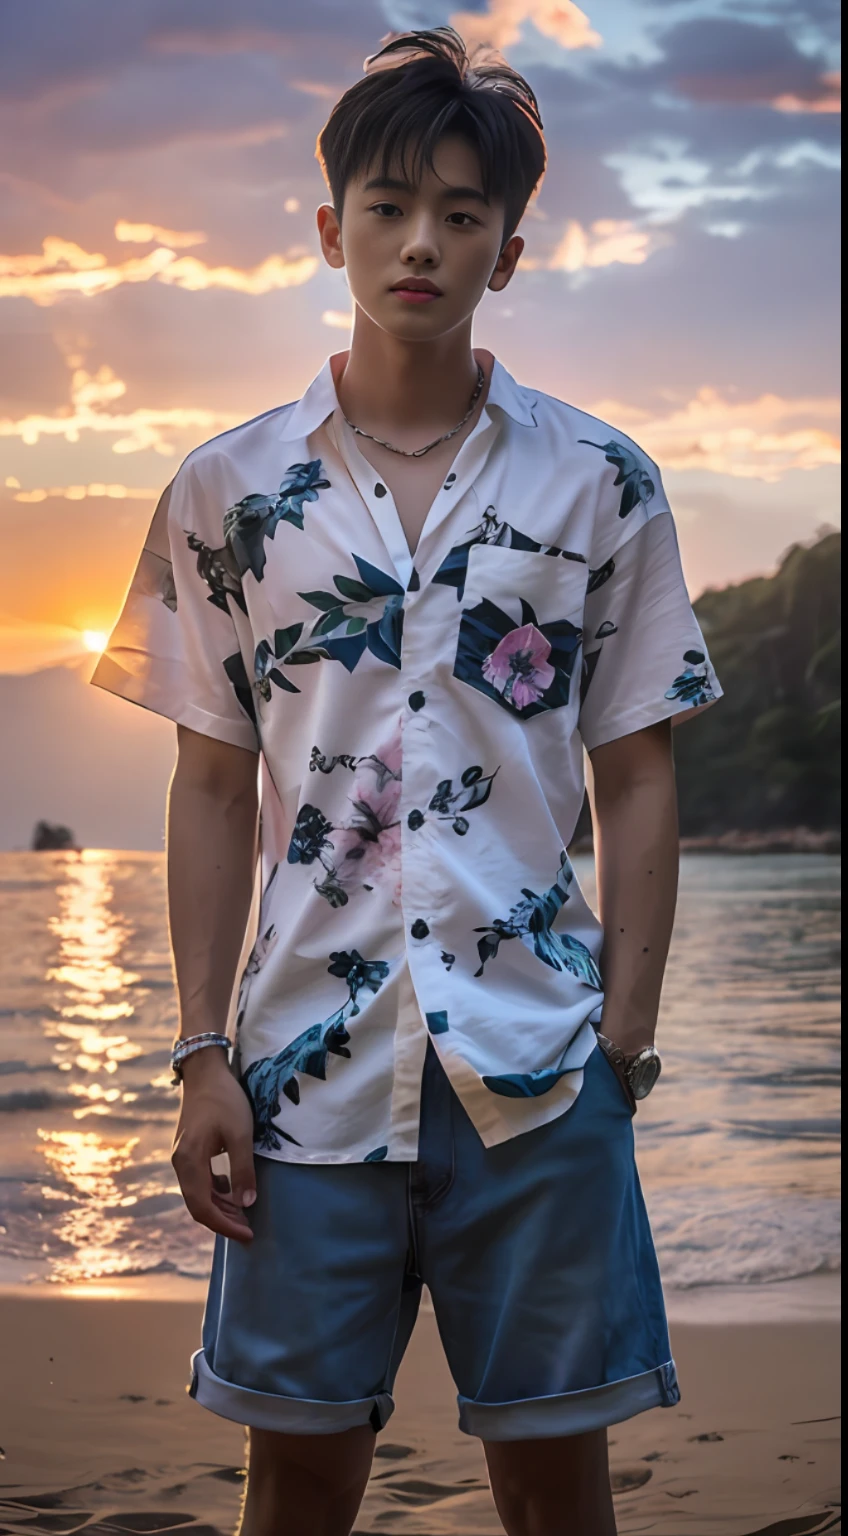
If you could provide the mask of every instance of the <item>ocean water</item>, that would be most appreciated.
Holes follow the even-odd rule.
[[[667,1063],[663,1081],[636,1116],[640,1166],[667,1286],[681,1288],[769,1284],[838,1269],[838,1138],[839,862],[820,855],[737,856],[684,855],[679,912],[663,1001],[660,1040]],[[168,1162],[176,1105],[167,1062],[176,1019],[165,923],[164,860],[157,854],[89,851],[81,855],[0,853],[0,1285],[50,1281],[69,1289],[132,1276],[204,1277],[212,1240],[186,1215]],[[593,893],[591,860],[574,861],[590,900]]]

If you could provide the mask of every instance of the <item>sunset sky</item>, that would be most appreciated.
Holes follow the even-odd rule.
[[[520,380],[597,412],[637,438],[664,467],[693,591],[769,569],[787,544],[837,520],[838,427],[836,329],[839,90],[835,9],[825,0],[590,0],[587,14],[569,0],[484,0],[458,12],[434,0],[238,0],[42,0],[5,9],[0,67],[0,251],[0,510],[5,558],[0,566],[0,672],[26,672],[79,657],[114,620],[157,494],[190,448],[228,426],[300,394],[329,352],[345,347],[350,303],[344,278],[320,262],[313,215],[325,195],[313,145],[331,105],[388,29],[453,22],[466,36],[496,42],[537,88],[548,137],[551,169],[524,225],[527,255],[507,293],[485,298],[475,332]]]

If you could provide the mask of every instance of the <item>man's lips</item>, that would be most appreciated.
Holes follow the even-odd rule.
[[[428,280],[410,278],[395,285],[390,291],[395,293],[401,298],[408,302],[419,303],[431,302],[441,296],[441,291]]]

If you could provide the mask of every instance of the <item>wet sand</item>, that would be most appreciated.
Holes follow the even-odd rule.
[[[193,1532],[193,1536],[232,1536],[243,1483],[243,1431],[198,1407],[186,1396],[187,1361],[199,1331],[200,1309],[196,1301],[107,1299],[0,1295],[0,1444],[0,1536],[127,1536],[131,1533]],[[815,1536],[839,1531],[838,1327],[829,1321],[677,1324],[672,1333],[685,1398],[679,1408],[653,1411],[610,1431],[620,1536]],[[357,1536],[495,1536],[501,1529],[488,1491],[480,1446],[457,1431],[453,1392],[431,1315],[423,1312],[397,1384],[398,1409],[378,1441],[373,1477],[356,1528]]]

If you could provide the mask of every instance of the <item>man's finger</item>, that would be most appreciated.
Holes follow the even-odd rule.
[[[231,1199],[214,1193],[212,1186],[213,1176],[207,1161],[205,1168],[198,1167],[193,1160],[187,1164],[178,1159],[175,1165],[184,1201],[193,1219],[213,1232],[241,1241],[251,1241],[252,1233],[241,1208],[237,1209]]]
[[[186,1201],[189,1212],[195,1221],[209,1230],[230,1239],[245,1243],[252,1241],[253,1233],[243,1211],[232,1206],[225,1206],[220,1197],[211,1195],[208,1201],[193,1206]]]
[[[254,1204],[256,1199],[256,1180],[252,1140],[241,1137],[235,1144],[227,1148],[230,1164],[230,1176],[231,1198],[236,1206],[248,1207]]]

